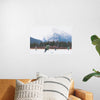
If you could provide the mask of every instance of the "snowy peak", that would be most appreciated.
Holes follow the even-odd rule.
[[[49,41],[53,41],[66,42],[72,42],[72,36],[67,33],[63,32],[64,33],[53,33],[53,35],[52,36],[48,36],[48,37],[43,39],[44,42]]]

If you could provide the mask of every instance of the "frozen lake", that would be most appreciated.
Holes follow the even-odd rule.
[[[36,49],[30,49],[30,54],[71,54],[72,52],[72,48],[71,50],[63,49],[59,49],[53,50],[55,49],[50,49],[45,52],[45,50],[44,49],[40,49],[34,50]]]

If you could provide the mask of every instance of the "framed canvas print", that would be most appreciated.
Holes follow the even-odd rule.
[[[56,26],[49,27],[45,26],[43,27],[34,27],[31,34],[30,35],[30,52],[33,54],[70,54],[72,50],[72,34],[71,36],[72,30],[71,32],[72,28],[68,27],[63,27],[65,26],[61,27],[62,26],[58,27],[57,26],[55,27]]]

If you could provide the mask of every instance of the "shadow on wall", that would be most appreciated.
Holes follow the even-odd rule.
[[[15,88],[16,87],[10,86],[9,86],[7,90],[6,92],[5,90],[5,93],[1,99],[2,100],[14,100]]]

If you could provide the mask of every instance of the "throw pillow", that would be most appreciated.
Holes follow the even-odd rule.
[[[43,99],[46,100],[67,100],[68,98],[70,85],[71,83],[71,76],[70,75],[66,76],[51,77],[45,76],[47,75],[39,74],[38,72],[37,78],[40,79],[44,79],[44,83],[43,94]]]
[[[16,80],[16,87],[15,92],[15,96],[14,100],[42,100],[43,94],[43,88],[44,80],[42,79],[38,79],[38,80],[25,84],[22,82],[18,80]]]

